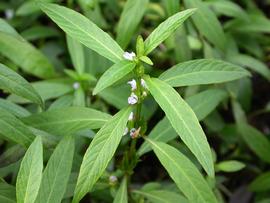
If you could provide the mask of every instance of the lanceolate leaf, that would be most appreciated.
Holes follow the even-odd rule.
[[[215,197],[208,184],[198,170],[189,159],[184,156],[181,152],[170,146],[164,143],[154,141],[150,139],[146,139],[151,145],[154,151],[161,163],[167,171],[178,187],[188,199],[191,203],[218,203]]]
[[[15,199],[16,194],[15,187],[6,183],[4,183],[0,182],[0,202],[7,203],[16,203],[16,197]]]
[[[127,187],[127,181],[125,177],[122,181],[122,182],[118,190],[114,199],[113,203],[128,203]]]
[[[123,51],[119,46],[108,34],[104,32],[88,19],[82,15],[72,10],[65,7],[54,4],[44,3],[39,0],[38,4],[43,11],[62,29],[69,35],[91,49],[92,49],[101,55],[105,57],[114,62],[117,62],[122,59]]]
[[[154,98],[163,110],[171,124],[183,141],[188,147],[196,157],[203,167],[208,174],[213,177],[214,175],[214,170],[212,156],[210,148],[205,135],[197,119],[195,114],[185,101],[181,97],[174,89],[164,82],[158,79],[154,79],[147,76],[145,79],[151,93]]]
[[[34,127],[48,132],[54,134],[62,136],[67,134],[71,134],[84,129],[95,129],[99,128],[105,124],[110,117],[110,115],[89,108],[81,107],[67,107],[69,108],[55,109],[26,117],[22,119],[23,122]]]
[[[200,33],[204,36],[211,42],[220,49],[224,50],[225,45],[226,41],[225,35],[221,25],[214,13],[200,0],[184,0],[184,3],[187,8],[198,8],[197,12],[192,16],[192,18],[194,22]]]
[[[188,203],[188,200],[184,197],[176,193],[164,190],[160,190],[146,191],[142,191],[136,190],[132,192],[142,195],[150,201],[150,202],[155,203],[177,203],[175,202],[184,203]]]
[[[128,0],[125,5],[122,13],[120,17],[119,23],[117,29],[117,41],[121,46],[121,47],[125,49],[132,37],[137,28],[137,27],[141,20],[147,7],[149,0]]]
[[[149,54],[155,48],[172,34],[185,20],[195,12],[195,9],[190,9],[177,13],[174,15],[170,17],[158,26],[148,37],[145,41],[145,55]]]
[[[40,78],[50,78],[54,76],[55,76],[55,74],[53,66],[43,54],[29,43],[26,41],[13,36],[9,34],[0,32],[0,53],[11,60],[12,61],[19,66],[26,72]]]
[[[43,106],[43,102],[40,96],[36,91],[31,85],[31,84],[26,81],[25,79],[15,72],[9,68],[2,64],[0,64],[0,88],[5,90],[11,93],[13,93],[17,95],[27,99],[42,106]]]
[[[106,88],[110,86],[122,78],[129,73],[135,68],[136,64],[132,62],[125,60],[124,60],[115,64],[104,73],[99,80],[93,92],[94,95]]]
[[[16,116],[17,117],[23,117],[30,116],[31,113],[29,111],[22,107],[9,101],[5,99],[0,99],[0,109],[4,109],[10,113]]]
[[[251,191],[259,192],[266,191],[270,191],[270,172],[265,172],[267,173],[264,173],[260,175],[254,180],[252,182],[249,187]]]
[[[1,131],[0,132],[0,136],[2,137],[4,136],[7,140],[11,140],[14,142],[26,147],[30,145],[34,138],[34,136],[27,126],[25,125],[13,115],[4,109],[0,109],[0,127]]]
[[[73,203],[78,203],[83,197],[87,193],[91,190],[93,186],[99,178],[103,173],[114,154],[119,144],[124,132],[131,109],[132,108],[128,107],[123,109],[115,115],[98,131],[86,152],[84,156],[83,161],[81,166],[77,183],[74,196]]]
[[[178,64],[161,74],[159,78],[174,87],[183,86],[195,85],[206,84],[219,83],[226,82],[238,79],[250,75],[249,72],[239,66],[218,60],[212,59],[199,59]]]
[[[43,159],[42,144],[41,137],[37,136],[36,138],[30,146],[27,151],[21,163],[20,169],[18,175],[16,185],[16,191],[17,203],[34,203],[36,199],[41,182],[43,165]]]
[[[38,195],[36,203],[60,203],[65,193],[68,182],[70,175],[72,166],[74,150],[74,138],[71,136],[67,136],[63,138],[57,146],[50,158],[46,167],[43,174],[42,181]]]

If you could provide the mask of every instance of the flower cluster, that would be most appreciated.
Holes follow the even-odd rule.
[[[128,104],[133,105],[137,103],[138,101],[138,97],[134,92],[136,91],[137,87],[137,83],[135,79],[130,80],[132,81],[128,81],[127,85],[128,83],[131,87],[131,90],[132,92],[130,96],[128,98]],[[145,79],[141,79],[141,85],[143,88],[142,97],[146,97],[147,95],[147,90],[148,88],[144,80]]]

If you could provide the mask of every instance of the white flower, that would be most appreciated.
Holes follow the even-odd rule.
[[[74,84],[73,82],[73,87],[75,90],[79,89],[80,85],[80,83],[76,82]]]
[[[112,175],[109,177],[109,181],[111,184],[115,184],[118,180],[118,178],[116,176]]]
[[[134,119],[134,113],[132,111],[129,116],[128,120],[131,121]]]
[[[124,59],[132,61],[133,60],[135,60],[133,59],[137,56],[136,55],[134,52],[128,53],[130,52],[124,52],[123,56],[124,58]]]
[[[147,92],[145,91],[144,90],[142,94],[145,98],[147,96]]]
[[[124,131],[123,136],[125,136],[128,132],[129,130],[127,126]]]
[[[148,89],[147,85],[144,79],[141,79],[141,86],[146,89]]]
[[[128,83],[131,87],[132,91],[136,90],[137,86],[136,84],[136,80],[135,79],[131,79],[133,80],[127,82],[127,85]]]
[[[135,104],[138,102],[138,98],[133,92],[130,96],[129,98],[128,96],[128,104],[134,105]]]
[[[130,137],[133,138],[134,138],[136,131],[135,127],[134,129],[133,127],[130,131]]]
[[[14,15],[14,10],[11,9],[7,9],[6,11],[5,9],[5,13],[6,19],[12,19]]]

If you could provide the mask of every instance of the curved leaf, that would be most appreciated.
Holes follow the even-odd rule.
[[[208,184],[198,170],[189,159],[184,156],[181,152],[174,148],[164,143],[158,142],[152,140],[147,138],[146,140],[150,143],[154,151],[161,163],[167,171],[178,187],[188,199],[191,203],[218,203],[215,197]]]
[[[249,185],[249,189],[252,191],[257,192],[267,191],[270,190],[270,172],[266,172],[262,174],[257,177],[256,178],[256,179],[252,181],[253,182]]]
[[[73,203],[76,203],[80,201],[86,193],[88,193],[99,178],[103,173],[114,154],[120,142],[122,137],[131,111],[131,107],[128,107],[123,109],[111,118],[98,132],[95,136],[87,150],[83,158],[83,162],[82,162],[77,183],[76,186],[74,196]]]
[[[5,99],[1,99],[0,97],[0,109],[3,109],[16,116],[17,117],[24,117],[29,116],[32,114],[29,111],[22,107],[9,101]]]
[[[43,153],[41,137],[37,136],[33,142],[28,149],[21,163],[20,168],[17,179],[16,186],[16,191],[17,203],[34,203],[38,194],[38,192],[41,182],[42,177],[43,161]]]
[[[221,83],[230,81],[245,77],[250,75],[249,72],[239,66],[222,61],[213,59],[199,59],[178,64],[161,74],[159,78],[174,87],[182,86],[197,85],[204,84]]]
[[[60,135],[61,136],[74,133],[80,130],[85,129],[95,129],[99,128],[105,124],[110,117],[110,115],[88,108],[82,107],[67,107],[69,108],[55,109],[45,112],[40,113],[23,118],[22,119],[23,122],[34,127],[48,132],[52,134]]]
[[[150,92],[165,113],[172,126],[176,131],[184,142],[196,157],[203,167],[209,176],[214,176],[214,169],[211,151],[205,135],[197,119],[195,114],[185,101],[181,97],[173,88],[166,83],[158,79],[147,77],[145,79],[148,86]]]
[[[16,197],[15,199],[16,194],[15,187],[11,185],[5,183],[1,183],[0,181],[0,202],[7,203],[16,203]]]
[[[125,177],[122,181],[122,182],[118,190],[114,199],[113,203],[128,203],[127,185],[127,181]]]
[[[114,62],[117,62],[123,58],[123,51],[115,41],[106,33],[99,28],[92,22],[84,16],[75,11],[72,10],[65,7],[61,6],[55,4],[45,3],[38,1],[38,5],[59,27],[65,31],[68,35],[77,40],[89,48],[92,49],[101,55],[105,57]]]

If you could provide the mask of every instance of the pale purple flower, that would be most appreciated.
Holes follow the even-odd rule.
[[[146,89],[148,89],[147,85],[144,79],[141,79],[141,86]]]
[[[128,83],[131,87],[132,92],[133,91],[136,90],[137,86],[136,81],[137,80],[133,79],[132,80],[127,82],[127,85]]]
[[[13,18],[14,16],[14,10],[10,9],[6,9],[5,12],[6,19],[8,19],[8,20]]]
[[[128,104],[134,105],[135,104],[138,102],[138,98],[136,94],[132,93],[131,94],[129,98],[128,96]]]
[[[130,131],[130,137],[133,138],[134,138],[135,132],[136,134],[136,129],[134,128],[133,127]]]
[[[73,88],[76,90],[80,88],[80,83],[76,82],[74,83],[73,84]]]
[[[136,56],[137,55],[133,52],[129,53],[130,52],[124,52],[123,56],[124,58],[124,59],[128,60],[133,61]]]
[[[109,177],[109,181],[111,184],[115,184],[118,180],[118,178],[116,176],[112,175]]]

